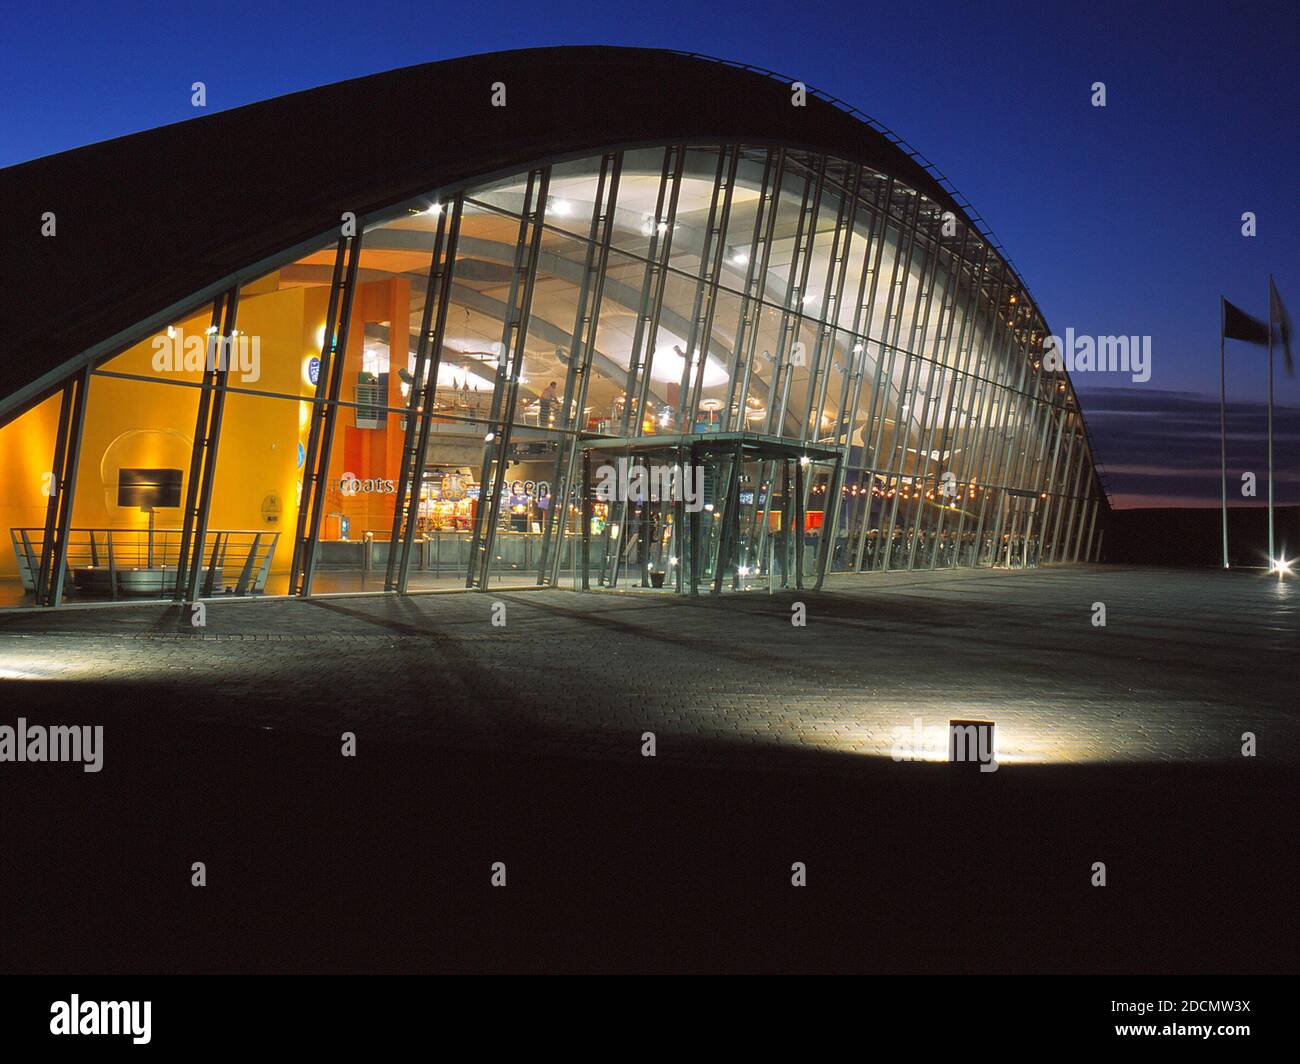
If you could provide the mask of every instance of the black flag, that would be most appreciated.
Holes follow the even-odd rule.
[[[1235,305],[1221,297],[1223,316],[1223,337],[1265,345],[1269,342],[1269,327],[1263,322],[1248,314]]]
[[[1276,322],[1278,329],[1278,335],[1283,349],[1285,369],[1289,377],[1294,374],[1294,365],[1290,346],[1291,328],[1291,322],[1288,314],[1281,300],[1271,275],[1269,283],[1270,295],[1270,326]]]

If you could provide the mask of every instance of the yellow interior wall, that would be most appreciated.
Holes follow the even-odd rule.
[[[299,400],[230,393],[226,396],[209,528],[280,532],[272,570],[288,571],[298,512],[298,496],[302,472],[297,465],[298,443],[306,443],[310,425],[310,406]],[[286,396],[310,397],[312,389],[303,371],[306,358],[319,355],[317,332],[323,323],[327,294],[324,288],[291,288],[241,297],[238,316],[240,332],[260,338],[260,380],[241,386]],[[278,502],[278,509],[263,506],[272,498]]]
[[[231,372],[230,386],[277,393],[277,398],[230,393],[226,394],[209,529],[268,530],[282,533],[273,569],[284,572],[290,564],[302,474],[296,454],[309,433],[312,388],[305,374],[306,359],[318,355],[328,296],[327,286],[278,288],[278,275],[273,274],[243,288],[237,323],[241,335],[258,338],[260,377],[248,382]],[[73,527],[146,528],[148,514],[116,505],[117,471],[122,466],[181,468],[183,501],[187,488],[200,390],[182,385],[199,383],[202,374],[179,367],[156,369],[154,336],[150,336],[99,368],[104,371],[149,377],[149,381],[125,380],[97,373],[91,383],[72,517]],[[0,528],[43,527],[47,505],[43,477],[51,469],[60,401],[57,394],[0,429],[0,462],[6,471],[6,486],[0,501]],[[205,336],[212,317],[209,307],[173,325],[182,338]],[[158,511],[155,517],[158,529],[180,528],[183,514],[179,507]],[[0,574],[15,575],[18,567],[11,548],[0,553]],[[263,506],[270,495],[279,500],[278,513]]]
[[[0,428],[0,468],[5,471],[4,491],[0,495],[0,520],[7,542],[11,528],[44,528],[48,499],[46,492],[47,475],[51,472],[61,398],[58,393]],[[0,576],[17,577],[17,562],[10,540],[0,551]]]

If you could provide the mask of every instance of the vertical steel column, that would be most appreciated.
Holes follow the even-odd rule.
[[[943,350],[937,359],[951,374],[937,450],[936,484],[942,486],[944,473],[951,471],[955,454],[951,444],[954,433],[954,415],[958,416],[955,431],[962,431],[959,410],[964,402],[967,384],[966,363],[963,359],[963,347],[968,320],[963,314],[956,338],[957,354],[953,357],[954,330],[959,316],[958,308],[961,298],[961,281],[964,268],[973,265],[965,258],[971,228],[963,225],[960,244],[952,254],[952,269],[949,275],[949,291],[945,291],[945,305],[940,314],[947,313],[947,325],[944,331]],[[927,568],[937,567],[938,545],[945,529],[949,509],[960,496],[954,472],[953,487],[955,492],[948,505],[940,503]]]
[[[814,590],[822,590],[826,573],[833,550],[836,537],[833,527],[828,529],[824,514],[823,527],[816,566]],[[837,454],[834,460],[830,484],[834,485],[839,482],[841,471],[842,455]],[[829,512],[833,503],[828,499],[824,509]]]
[[[991,482],[994,459],[997,453],[997,439],[1003,431],[1008,414],[1007,386],[1002,379],[1010,380],[1009,363],[1013,337],[1012,332],[1001,315],[1001,308],[1012,279],[1009,268],[1000,259],[997,263],[999,277],[996,293],[989,304],[989,322],[987,354],[988,371],[983,378],[986,394],[979,424],[981,429],[977,462],[976,491],[984,494],[978,501],[978,513],[973,534],[973,549],[972,566],[979,567],[983,554],[983,536],[990,492],[995,490]]]
[[[581,533],[582,553],[582,567],[581,586],[584,591],[590,590],[591,527],[594,516],[594,499],[592,491],[591,462],[590,448],[582,448],[582,529]]]
[[[778,337],[773,353],[767,433],[776,436],[785,436],[784,425],[794,364],[793,351],[803,319],[802,307],[816,238],[816,229],[827,158],[822,154],[818,159],[817,168],[806,173],[784,297],[782,303]],[[770,498],[769,494],[762,509],[755,505],[750,540],[756,547],[757,557],[761,559],[765,550]],[[771,460],[764,460],[760,467],[760,483],[769,480],[773,472]],[[806,431],[807,413],[800,419]],[[782,378],[778,394],[778,377]]]
[[[738,512],[738,491],[743,445],[738,442],[731,458],[731,466],[728,474],[726,501],[721,515],[719,531],[715,539],[713,595],[720,594],[725,569],[728,559],[734,548],[738,546],[738,536],[733,537],[731,530]]]
[[[1050,465],[1042,494],[1047,494],[1040,524],[1040,563],[1050,563],[1048,547],[1052,537],[1049,527],[1049,522],[1055,515],[1056,504],[1059,496],[1057,481],[1057,472],[1062,440],[1069,414],[1062,406],[1059,417],[1054,418],[1055,434]],[[1055,404],[1051,404],[1053,410],[1057,409]]]
[[[793,347],[797,342],[804,315],[802,310],[815,243],[817,222],[827,159],[825,155],[819,155],[816,170],[809,169],[805,176],[799,217],[794,238],[776,346],[773,352],[772,387],[776,388],[777,375],[792,364]],[[788,378],[783,387],[780,401],[769,404],[769,434],[785,436],[783,420],[788,397]],[[787,339],[792,336],[789,344],[791,353],[787,354]]]
[[[920,321],[918,342],[914,328],[908,344],[917,344],[919,357],[928,367],[924,405],[919,423],[914,478],[919,495],[912,525],[906,569],[915,568],[916,551],[922,534],[922,519],[925,514],[926,496],[925,486],[929,479],[932,446],[940,412],[946,366],[940,361],[942,345],[946,356],[945,339],[950,342],[952,318],[945,314],[947,283],[939,308],[939,318],[933,343],[927,346],[926,337],[933,305],[934,290],[938,283],[939,267],[944,251],[940,241],[942,229],[942,213],[936,204],[933,219],[934,224],[929,236],[928,283],[925,287],[925,308]],[[949,281],[955,273],[957,266],[956,258],[949,252]],[[945,338],[945,325],[949,331]]]
[[[1018,424],[1020,420],[1020,398],[1023,394],[1029,363],[1027,347],[1027,340],[1021,341],[1020,346],[1016,347],[1014,321],[1017,311],[1012,310],[1011,345],[1011,354],[1020,362],[1016,386],[1007,390],[1008,410],[1006,430],[1007,441],[1001,471],[1004,489],[1019,486],[1010,472],[1013,446],[1017,441]],[[1004,525],[1007,510],[1001,510],[994,531],[994,544],[999,543]],[[1012,424],[1012,411],[1014,407],[1016,414],[1015,419],[1016,425]]]
[[[747,273],[736,337],[736,370],[733,374],[724,430],[745,432],[748,395],[752,380],[759,328],[756,318],[762,312],[766,294],[771,252],[779,203],[780,189],[784,182],[787,162],[785,148],[779,148],[774,158],[769,150],[764,173],[764,185],[756,213],[754,236],[747,265]],[[769,385],[768,406],[775,402],[775,388]]]
[[[845,433],[845,454],[851,455],[854,421],[861,412],[861,392],[868,353],[881,265],[888,232],[888,204],[892,195],[893,178],[876,180],[869,226],[851,331],[854,341],[854,353],[860,356],[856,365],[856,381],[853,386],[853,397],[847,408],[847,415],[850,421]],[[859,572],[873,510],[875,454],[873,448],[873,425],[877,406],[880,402],[882,375],[884,368],[884,348],[877,345],[872,393],[862,428],[862,460],[867,486],[867,494],[859,538],[852,565],[846,567]]]
[[[712,328],[724,252],[723,235],[726,231],[730,217],[740,145],[723,145],[719,146],[719,157],[700,262],[690,329],[686,344],[686,353],[675,421],[679,432],[692,433],[701,397],[708,353],[711,346]],[[690,378],[692,359],[698,357],[698,368],[692,382]]]
[[[690,594],[695,597],[699,595],[700,572],[701,517],[699,508],[692,507],[689,520],[690,529],[688,546],[690,565]],[[699,466],[703,452],[698,444],[692,444],[690,448],[690,460],[693,469]]]
[[[1082,512],[1079,504],[1082,500],[1080,486],[1084,478],[1084,472],[1087,456],[1087,445],[1086,440],[1083,436],[1082,415],[1080,415],[1080,433],[1079,462],[1072,481],[1071,490],[1071,503],[1069,515],[1066,522],[1065,535],[1062,553],[1062,561],[1070,552],[1070,548],[1074,539],[1080,531],[1074,520],[1077,511],[1082,519]]]
[[[46,523],[35,593],[35,605],[53,607],[61,603],[66,571],[68,543],[90,385],[93,366],[88,363],[76,376],[68,378],[63,387],[53,466],[53,493],[48,498]],[[110,565],[112,558],[111,541],[109,547]]]
[[[837,217],[826,282],[827,299],[823,307],[822,322],[813,359],[814,373],[818,372],[824,358],[833,357],[844,288],[846,282],[850,248],[857,218],[863,168],[861,164],[855,164],[848,187],[841,190],[841,204]],[[841,448],[828,489],[824,527],[834,542],[838,540],[838,528],[851,441],[852,414],[845,428],[846,411],[856,409],[856,395],[853,396],[854,407],[848,407],[849,397],[861,383],[861,361],[857,356],[856,343],[851,337],[841,376],[840,393],[834,424],[833,445]],[[812,407],[819,412],[824,409],[832,370],[839,364],[833,363],[822,376],[818,397]],[[805,427],[805,440],[810,430],[820,440],[820,424]],[[814,388],[810,379],[810,394]]]
[[[805,427],[803,439],[821,440],[821,419],[826,403],[831,372],[838,364],[833,362],[836,336],[848,266],[849,251],[856,222],[862,171],[862,165],[852,166],[852,173],[847,186],[840,188],[840,204],[837,212],[823,290],[825,294],[816,341],[810,364],[809,391],[812,415]],[[834,442],[839,443],[846,386],[850,376],[850,367],[847,362],[842,375],[840,405],[835,423]],[[823,363],[832,364],[822,373]]]
[[[177,594],[181,602],[193,602],[199,595],[198,582],[205,550],[228,377],[228,358],[222,358],[220,353],[224,345],[234,341],[239,290],[237,286],[223,297],[224,307],[223,320],[218,331],[209,341],[209,355],[204,378],[204,391],[212,397],[210,403],[201,402],[195,442],[196,452],[200,443],[198,437],[202,432],[202,453],[197,455],[202,469],[191,468],[191,482],[187,497],[187,510],[182,545],[183,555],[178,559]],[[212,595],[214,573],[210,570],[202,594]],[[183,540],[192,527],[193,541],[187,544]],[[194,499],[196,483],[199,479],[197,504]],[[218,355],[213,357],[214,346]]]
[[[1077,533],[1074,538],[1071,562],[1077,563],[1083,543],[1083,528],[1089,523],[1088,519],[1090,514],[1095,514],[1096,501],[1091,497],[1093,488],[1090,481],[1085,485],[1083,498],[1084,504],[1080,513],[1080,521]]]
[[[977,341],[980,314],[979,299],[982,289],[982,280],[991,252],[989,245],[974,235],[972,227],[966,224],[963,228],[963,243],[970,245],[969,254],[963,254],[969,277],[957,344],[957,369],[959,384],[955,399],[955,421],[943,444],[949,455],[949,468],[953,475],[961,505],[953,535],[953,565],[959,568],[962,562],[962,541],[968,505],[976,491],[977,483],[969,478],[979,475],[974,462],[974,443],[980,432],[979,418],[987,391],[981,387],[982,378],[978,375],[979,361]],[[960,274],[957,295],[960,300]]]
[[[803,590],[804,565],[803,560],[804,555],[805,517],[804,492],[804,459],[801,458],[794,463],[795,473],[795,489],[793,494],[794,514],[791,531],[794,538],[796,589]]]
[[[183,515],[182,530],[177,563],[177,577],[173,591],[173,602],[185,602],[191,586],[188,576],[190,569],[189,559],[199,507],[199,491],[208,452],[215,441],[212,437],[212,408],[215,402],[224,402],[224,392],[217,393],[217,367],[211,356],[214,341],[218,347],[222,331],[224,303],[229,293],[223,293],[214,299],[208,332],[207,357],[200,392]],[[201,542],[195,554],[202,555]],[[220,382],[224,389],[224,377]]]
[[[407,424],[402,474],[408,481],[406,492],[399,491],[399,504],[394,516],[394,536],[401,532],[401,554],[398,570],[394,571],[395,539],[391,539],[385,589],[407,594],[412,547],[418,520],[420,495],[427,462],[443,343],[452,295],[454,273],[463,208],[463,193],[456,193],[450,206],[450,218],[446,206],[441,212],[428,284]],[[405,515],[399,516],[403,500],[407,507]],[[431,317],[432,304],[437,301],[436,316]],[[417,421],[416,434],[412,438],[412,429]]]
[[[307,471],[304,477],[290,577],[290,593],[305,598],[310,597],[314,573],[316,549],[328,485],[328,469],[336,420],[364,227],[364,219],[356,218],[356,235],[340,237],[331,284],[313,414],[304,466]]]
[[[671,253],[672,239],[685,161],[686,149],[684,145],[671,145],[666,148],[656,198],[645,267],[624,392],[624,407],[619,434],[626,439],[643,435],[644,413],[652,372],[655,348]],[[617,511],[611,504],[611,520],[605,528],[602,551],[602,569],[609,574],[605,582],[612,587],[617,581],[622,546],[614,537],[614,528],[622,535],[627,526],[628,500],[617,500]]]
[[[894,353],[902,350],[905,358],[903,373],[899,386],[899,402],[894,414],[895,434],[890,450],[890,456],[887,468],[898,475],[897,482],[902,487],[902,464],[897,456],[904,452],[908,436],[904,416],[911,408],[916,385],[912,377],[912,362],[915,357],[911,351],[901,348],[899,344],[919,226],[920,194],[908,189],[910,196],[910,211],[905,208],[904,215],[907,220],[904,224],[907,248],[905,260],[901,254],[895,260],[895,285],[897,289],[897,304],[894,303],[895,292],[891,289],[890,303],[893,312],[886,315],[886,341]],[[893,543],[893,534],[897,520],[899,494],[897,490],[892,502],[888,521],[889,533],[880,556],[880,570],[887,570],[891,559]],[[909,329],[909,341],[915,324],[916,308],[914,304],[912,329]],[[901,259],[903,263],[902,278],[898,278],[897,269]],[[900,242],[904,237],[900,231]]]
[[[1055,497],[1054,518],[1051,555],[1048,561],[1055,563],[1059,553],[1059,537],[1062,517],[1071,480],[1076,432],[1073,424],[1074,412],[1063,406],[1063,418],[1070,426],[1065,458],[1061,479],[1056,483],[1057,493]]]
[[[1029,510],[1028,525],[1023,534],[1027,552],[1032,533],[1033,520],[1038,514],[1042,493],[1040,477],[1046,444],[1046,426],[1045,407],[1038,397],[1041,387],[1042,370],[1041,351],[1037,349],[1037,336],[1033,335],[1025,354],[1034,370],[1033,380],[1027,392],[1022,395],[1021,402],[1028,412],[1021,418],[1025,425],[1024,436],[1024,448],[1017,471],[1015,484],[1022,489],[1035,492],[1034,504]]]
[[[609,253],[612,241],[623,158],[622,153],[607,153],[602,158],[588,239],[587,255],[570,344],[569,368],[561,413],[561,430],[570,433],[557,456],[551,508],[547,516],[538,575],[538,585],[548,583],[556,585],[567,532],[568,507],[582,427],[570,425],[571,409],[580,420],[585,404],[603,300]],[[553,540],[557,546],[551,553]]]
[[[648,264],[642,296],[642,312],[638,319],[629,368],[629,387],[625,399],[623,436],[643,436],[643,426],[661,316],[687,147],[679,145],[668,149],[657,199],[653,233],[648,251]],[[634,365],[638,372],[635,406],[635,433],[627,432],[633,412],[632,386]],[[676,164],[671,167],[671,185],[667,189],[663,181],[669,177],[670,158],[675,152]],[[665,192],[669,194],[666,217],[663,203]],[[646,298],[651,297],[652,301],[647,307]]]
[[[1092,550],[1096,529],[1097,517],[1100,507],[1100,486],[1095,479],[1092,486],[1093,497],[1089,522],[1089,532],[1086,546],[1084,550],[1084,562],[1094,561]]]
[[[480,500],[476,509],[467,564],[466,588],[476,587],[476,570],[481,569],[481,555],[488,554],[492,504],[489,486],[496,481],[495,467],[500,450],[499,445],[503,419],[512,420],[513,411],[508,402],[508,395],[520,295],[528,272],[528,253],[533,244],[529,237],[531,217],[535,208],[538,187],[543,170],[535,169],[528,172],[524,201],[519,217],[509,291],[502,316],[502,335],[497,356],[480,477]]]
[[[516,249],[516,270],[512,280],[511,300],[503,330],[502,349],[494,391],[489,447],[485,448],[482,489],[487,489],[491,470],[491,493],[485,509],[481,495],[468,569],[467,587],[474,587],[474,568],[478,567],[478,587],[482,590],[488,587],[491,564],[513,429],[539,256],[543,234],[551,168],[547,166],[530,174],[528,186],[529,198],[521,215],[521,242],[531,225],[531,239],[527,240],[527,254],[520,273],[523,245]],[[516,306],[516,294],[522,291]]]

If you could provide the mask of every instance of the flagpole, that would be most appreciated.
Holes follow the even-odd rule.
[[[1224,300],[1221,296],[1220,363],[1220,384],[1221,460],[1222,533],[1223,553],[1223,568],[1229,568],[1228,540],[1227,500],[1226,449],[1226,397],[1224,352],[1225,312]]]
[[[1273,437],[1274,376],[1273,357],[1273,310],[1272,287],[1270,287],[1269,300],[1268,339],[1268,399],[1267,422],[1268,452],[1268,548],[1269,566],[1270,572],[1276,562],[1274,538],[1274,460]],[[1270,286],[1272,285],[1272,278],[1270,274]]]

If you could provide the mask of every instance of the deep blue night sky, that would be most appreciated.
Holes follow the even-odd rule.
[[[43,4],[7,21],[0,56],[0,167],[193,116],[190,83],[205,81],[210,113],[313,86],[402,66],[472,53],[541,45],[600,43],[683,48],[769,67],[837,95],[894,129],[938,165],[995,229],[1057,333],[1151,335],[1153,377],[1135,386],[1126,375],[1081,374],[1075,378],[1117,504],[1215,502],[1218,494],[1218,295],[1263,317],[1270,270],[1295,317],[1300,311],[1300,264],[1297,260],[1298,94],[1295,65],[1300,9],[1292,3],[1013,5],[935,1],[919,7],[865,3],[703,2],[618,6],[586,2],[438,4],[376,0],[362,4],[323,0],[308,4]],[[1240,344],[1229,356],[1234,468],[1263,471],[1264,355]],[[1283,376],[1278,359],[1280,500],[1300,499],[1300,380]],[[1242,212],[1257,213],[1258,237],[1241,236]],[[1089,104],[1093,81],[1106,82],[1108,106]]]

